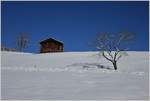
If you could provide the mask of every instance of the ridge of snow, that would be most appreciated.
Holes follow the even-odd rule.
[[[97,52],[69,52],[53,53],[35,54],[29,53],[7,52],[1,52],[1,92],[3,100],[21,100],[19,99],[28,100],[33,100],[37,99],[48,100],[65,100],[69,99],[74,100],[125,100],[147,100],[149,96],[149,83],[148,85],[149,77],[149,52],[144,52],[134,51],[128,52],[129,56],[123,57],[119,60],[118,65],[118,71],[113,70],[113,67],[111,63],[105,59],[96,56]]]

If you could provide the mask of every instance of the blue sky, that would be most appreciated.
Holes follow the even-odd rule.
[[[39,42],[44,39],[51,37],[55,38],[64,42],[64,46],[65,51],[90,51],[95,50],[87,44],[91,43],[93,41],[97,33],[102,32],[106,32],[115,33],[119,32],[123,30],[127,30],[133,32],[137,34],[135,42],[130,47],[129,45],[130,50],[137,51],[148,51],[149,47],[149,20],[148,1],[139,1],[141,2],[133,1],[135,2],[127,1],[113,1],[109,2],[95,1],[82,1],[84,2],[78,1],[65,1],[67,2],[61,1],[52,1],[44,1],[46,2],[38,1],[24,1],[26,2],[20,1],[6,1],[2,3],[2,14],[1,12],[2,22],[1,43],[7,47],[15,48],[15,43],[16,37],[20,34],[18,33],[24,32],[28,33],[30,38],[30,42],[28,48],[24,51],[29,52],[33,52],[38,53],[40,48]]]

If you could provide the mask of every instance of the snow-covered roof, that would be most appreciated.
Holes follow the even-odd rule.
[[[51,37],[51,38],[46,39],[40,42],[40,44],[44,43],[51,40],[57,42],[61,44],[63,44],[63,42],[54,38]]]

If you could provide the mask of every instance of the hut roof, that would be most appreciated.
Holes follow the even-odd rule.
[[[41,41],[40,44],[41,44],[52,41],[56,42],[63,45],[63,42],[55,39],[53,38],[48,38],[48,39]]]

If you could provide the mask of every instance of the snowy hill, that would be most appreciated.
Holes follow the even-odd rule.
[[[69,99],[70,100],[101,100],[105,99],[110,100],[121,99],[119,100],[144,99],[148,99],[148,79],[149,65],[148,67],[149,62],[148,58],[149,52],[128,52],[130,56],[122,57],[118,63],[118,71],[113,70],[112,64],[103,58],[99,58],[96,54],[99,52],[69,52],[57,53],[35,54],[26,53],[8,52],[1,52],[1,66],[2,70],[1,72],[2,80],[1,78],[2,84],[2,99],[9,100],[7,99],[38,100],[58,100],[60,99],[65,100]],[[100,67],[103,66],[103,68]]]

